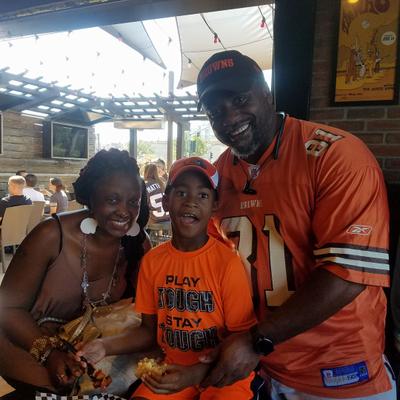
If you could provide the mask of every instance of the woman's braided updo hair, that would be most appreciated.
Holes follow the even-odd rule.
[[[81,169],[78,179],[73,184],[74,189],[77,201],[90,209],[91,205],[90,202],[100,180],[117,172],[123,172],[124,174],[131,175],[133,179],[139,179],[139,169],[136,161],[134,158],[130,157],[128,151],[121,151],[112,147],[110,150],[102,150],[97,153],[90,159],[85,167]]]

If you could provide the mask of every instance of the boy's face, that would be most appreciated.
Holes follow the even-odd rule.
[[[217,206],[214,191],[207,179],[201,172],[190,170],[184,172],[178,176],[168,194],[164,196],[163,201],[164,210],[169,211],[173,230],[173,242],[176,247],[182,250],[192,251],[203,246],[207,239],[207,228],[210,217]]]

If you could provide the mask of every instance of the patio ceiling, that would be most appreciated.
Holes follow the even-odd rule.
[[[272,69],[274,5],[266,5],[267,1],[260,1],[263,5],[250,7],[176,17],[181,49],[181,76],[178,87],[182,88],[196,83],[197,76],[201,67],[210,56],[217,52],[225,50],[237,50],[254,59],[263,70]]]
[[[182,88],[195,84],[199,70],[205,61],[214,53],[225,50],[238,50],[255,60],[263,70],[272,69],[274,5],[265,0],[260,0],[264,5],[181,16],[176,16],[176,20],[181,56],[181,76],[177,87]],[[145,30],[143,23],[131,22],[101,28],[122,40],[131,47],[160,65],[161,60]],[[165,32],[165,39],[173,40]]]
[[[139,22],[134,22],[127,24],[119,24],[102,27],[102,29],[116,38],[123,41],[124,43],[132,48],[161,67],[166,69],[166,66],[158,53],[154,45],[143,24],[140,20]]]
[[[255,6],[260,4],[259,0],[135,0],[81,0],[77,1],[65,0],[21,0],[15,1],[0,1],[0,38],[8,38],[18,36],[70,30],[99,26],[104,26],[129,22],[191,14],[244,7]]]
[[[197,112],[197,97],[188,92],[182,96],[171,95],[165,96],[155,94],[146,97],[139,93],[133,93],[133,97],[124,93],[122,97],[103,98],[91,90],[75,89],[84,86],[61,86],[57,82],[29,75],[24,72],[14,75],[4,67],[0,72],[0,110],[10,110],[34,115],[40,118],[91,125],[101,121],[113,119],[142,120],[159,120],[168,117],[177,122],[206,119],[204,114]],[[182,60],[182,74],[178,87],[182,87],[195,83],[199,67],[211,54],[224,49],[237,49],[252,57],[265,69],[271,67],[272,59],[273,6],[267,5],[252,7],[236,8],[245,5],[253,6],[258,3],[251,1],[217,1],[212,9],[237,8],[221,12],[213,12],[177,17],[177,21],[180,37]],[[11,37],[19,33],[34,33],[47,31],[51,24],[47,26],[43,17],[51,14],[57,19],[61,14],[68,18],[68,12],[77,12],[69,7],[72,3],[63,1],[56,2],[47,1],[40,6],[36,5],[22,11],[10,9],[0,10],[0,37]],[[164,66],[145,29],[141,21],[103,26],[104,30],[122,41],[159,65]],[[146,6],[147,1],[138,1],[136,7],[132,1],[88,1],[80,0],[80,10],[84,12],[93,5],[104,12],[108,6],[115,6],[115,10],[120,16],[120,5],[129,3],[133,8]],[[175,15],[188,13],[188,10],[197,10],[196,2],[189,1],[185,3],[189,8],[176,9]],[[159,0],[158,3],[174,7],[175,2],[167,0]],[[211,3],[207,0],[202,3],[205,11],[210,11]],[[10,23],[14,23],[12,30],[3,31]],[[66,24],[60,23],[56,30],[64,29]],[[39,31],[35,23],[40,21],[43,23]],[[114,18],[115,22],[124,20]],[[87,26],[94,24],[92,20]],[[271,2],[264,0],[263,4]],[[29,4],[36,3],[30,0]]]
[[[4,69],[0,71],[0,111],[10,111],[19,112],[40,118],[85,125],[91,125],[108,120],[120,121],[125,120],[136,121],[163,120],[167,117],[178,123],[194,120],[206,120],[205,114],[197,112],[197,97],[189,93],[182,96],[163,96],[157,95],[146,97],[140,94],[134,97],[123,97],[107,99],[96,97],[91,93],[81,90],[71,90],[67,86],[61,87],[56,85],[43,82],[39,79],[31,79],[21,74],[17,75],[8,73]]]

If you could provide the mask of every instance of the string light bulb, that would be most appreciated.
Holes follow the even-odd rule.
[[[213,40],[215,44],[220,42],[220,40],[217,33],[215,31],[214,33],[214,40]]]
[[[260,28],[265,28],[266,26],[266,20],[264,16],[263,16],[260,24]]]
[[[192,67],[192,62],[190,58],[189,58],[187,63],[187,67],[190,68]]]
[[[168,37],[168,45],[170,45],[172,41],[172,38],[170,37]]]

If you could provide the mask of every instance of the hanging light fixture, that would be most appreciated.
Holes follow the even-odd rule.
[[[260,25],[260,28],[265,28],[266,26],[266,19],[263,15],[262,18]]]

